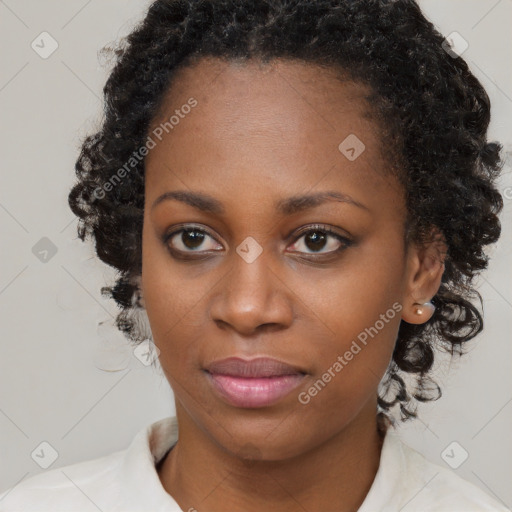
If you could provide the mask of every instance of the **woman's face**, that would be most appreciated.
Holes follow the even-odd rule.
[[[387,171],[386,149],[381,143],[378,126],[367,117],[362,86],[337,81],[332,74],[311,65],[281,61],[266,67],[257,63],[239,65],[205,58],[194,66],[183,69],[175,80],[149,133],[156,145],[146,157],[145,211],[143,233],[142,293],[161,365],[174,391],[179,420],[193,424],[219,446],[235,455],[250,445],[262,459],[274,460],[304,454],[359,421],[375,421],[377,386],[390,361],[411,276],[411,250],[404,247],[405,204],[402,188]],[[226,368],[211,369],[213,362],[233,357],[249,360],[263,356],[276,359],[294,368],[295,375],[269,377],[261,373],[273,366],[258,367],[252,379],[222,375]]]

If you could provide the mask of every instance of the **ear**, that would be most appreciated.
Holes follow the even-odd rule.
[[[406,279],[403,300],[402,318],[405,322],[413,324],[421,324],[426,322],[433,316],[435,308],[430,302],[439,289],[445,268],[444,262],[447,254],[447,246],[444,237],[437,228],[433,228],[427,241],[422,243],[411,243],[408,248],[406,272]]]

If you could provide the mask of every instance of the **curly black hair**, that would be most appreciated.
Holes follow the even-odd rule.
[[[120,309],[115,325],[135,344],[141,341],[136,315],[142,310],[140,288],[145,162],[133,155],[146,143],[150,126],[177,71],[208,56],[229,61],[288,59],[339,70],[344,77],[369,87],[372,110],[382,129],[382,143],[390,148],[405,194],[408,211],[405,239],[421,243],[427,241],[434,226],[442,233],[448,249],[440,289],[431,302],[437,307],[430,321],[417,326],[402,321],[390,364],[378,392],[379,423],[395,423],[389,411],[399,406],[402,421],[416,416],[417,401],[436,400],[442,394],[438,385],[427,375],[433,366],[435,349],[462,356],[462,345],[482,331],[483,318],[474,302],[483,303],[472,283],[478,272],[486,268],[488,259],[483,247],[497,241],[501,232],[498,216],[504,203],[494,184],[502,165],[500,144],[487,141],[486,135],[490,119],[490,99],[463,59],[450,51],[445,39],[425,17],[414,0],[157,0],[150,5],[146,16],[132,32],[113,47],[114,65],[104,88],[104,117],[99,131],[85,138],[75,167],[78,180],[69,193],[69,205],[78,218],[78,237],[83,241],[88,235],[95,239],[97,256],[119,272],[114,286],[101,288],[104,295],[114,299]]]

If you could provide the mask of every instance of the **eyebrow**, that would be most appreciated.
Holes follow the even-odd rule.
[[[346,203],[369,211],[369,208],[345,194],[335,191],[326,191],[312,194],[298,195],[277,201],[275,204],[275,209],[284,216],[288,216],[298,212],[313,208],[330,201]],[[220,215],[225,213],[225,209],[222,203],[213,197],[200,193],[185,191],[170,191],[161,195],[156,199],[151,207],[152,210],[161,203],[168,200],[175,200],[189,205],[201,211],[214,214]]]

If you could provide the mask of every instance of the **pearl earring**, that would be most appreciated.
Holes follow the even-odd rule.
[[[414,304],[414,313],[419,316],[423,315],[425,311],[425,309],[430,309],[432,313],[432,315],[435,310],[435,306],[429,301],[426,302],[422,304],[416,303]]]

